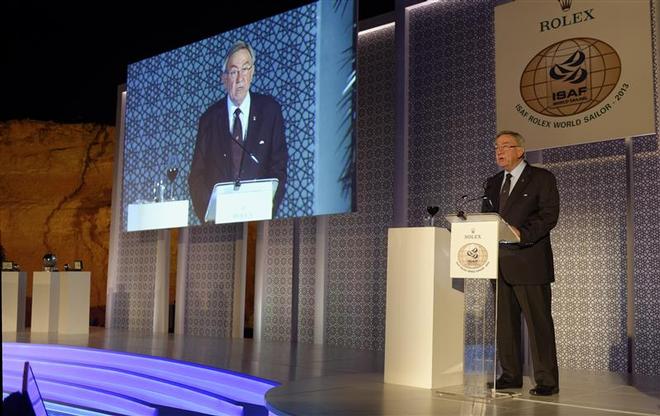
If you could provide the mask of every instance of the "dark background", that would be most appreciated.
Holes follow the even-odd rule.
[[[0,105],[0,120],[28,119],[68,123],[89,122],[115,125],[117,86],[126,82],[127,65],[302,5],[310,2],[286,0],[264,2],[245,0],[238,2],[221,2],[226,7],[208,6],[194,8],[185,2],[159,3],[154,5],[140,4],[140,10],[133,10],[137,3],[123,6],[118,2],[63,6],[50,3],[38,4],[5,2],[0,8],[0,78],[2,82]],[[359,4],[358,18],[362,21],[394,10],[394,1],[363,0]]]

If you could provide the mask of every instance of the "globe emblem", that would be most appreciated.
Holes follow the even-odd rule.
[[[520,82],[520,92],[523,99],[530,108],[538,113],[548,116],[557,117],[572,116],[586,111],[596,106],[608,97],[617,85],[621,72],[621,61],[616,51],[605,42],[591,38],[571,38],[552,44],[534,56],[523,71]]]
[[[469,243],[459,248],[457,256],[458,263],[463,269],[474,270],[482,268],[486,263],[488,259],[488,253],[485,247],[479,244],[473,243]]]

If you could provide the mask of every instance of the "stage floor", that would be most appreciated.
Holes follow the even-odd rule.
[[[660,377],[629,376],[616,373],[563,370],[560,375],[561,393],[544,399],[530,396],[527,392],[533,385],[525,378],[524,389],[512,390],[520,395],[490,400],[469,399],[463,396],[459,388],[443,390],[443,395],[437,391],[387,384],[383,384],[383,353],[360,351],[325,346],[276,342],[258,342],[248,339],[227,339],[192,336],[158,335],[92,327],[89,336],[59,336],[55,334],[3,333],[3,342],[19,342],[70,345],[157,356],[192,362],[253,375],[283,383],[268,392],[266,399],[273,413],[292,415],[497,415],[576,416],[599,415],[660,415]]]

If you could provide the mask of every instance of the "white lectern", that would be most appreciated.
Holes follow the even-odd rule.
[[[34,272],[32,304],[32,318],[31,332],[57,332],[63,334],[89,334],[90,295],[91,277],[90,272]]]
[[[215,224],[266,220],[272,219],[273,199],[279,183],[278,179],[269,178],[231,182],[225,182],[216,184],[213,189],[205,215],[205,222],[214,222]]]
[[[463,380],[463,324],[464,302],[463,293],[453,289],[449,273],[449,231],[440,228],[425,227],[421,228],[390,228],[388,234],[387,286],[384,382],[424,388],[435,388],[453,385],[461,385]]]
[[[470,303],[466,313],[465,327],[468,335],[466,339],[466,355],[464,368],[465,394],[469,396],[486,397],[496,395],[495,390],[489,391],[486,383],[496,381],[496,309],[495,304],[497,285],[490,282],[497,282],[499,246],[502,242],[520,242],[512,229],[497,213],[471,213],[461,215],[449,215],[445,217],[451,224],[450,274],[451,278],[465,278],[473,280],[472,284],[465,286]]]
[[[25,329],[25,313],[27,286],[27,272],[6,271],[2,271],[2,332],[13,332],[20,331]]]

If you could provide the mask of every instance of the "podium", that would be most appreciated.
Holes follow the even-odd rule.
[[[25,329],[25,322],[27,286],[27,273],[14,271],[2,271],[2,332],[17,332]]]
[[[450,277],[472,280],[465,285],[466,297],[469,301],[466,311],[465,319],[466,341],[465,339],[464,392],[466,396],[481,397],[493,397],[498,393],[487,388],[487,383],[496,381],[496,355],[497,321],[496,308],[499,248],[500,243],[515,243],[520,241],[511,228],[497,213],[471,213],[462,215],[449,215],[445,217],[451,224],[450,261]]]
[[[189,200],[179,200],[177,201],[169,201],[135,204],[129,204],[127,215],[127,231],[135,231],[161,229],[177,228],[186,227],[188,224]]]
[[[463,325],[464,303],[463,293],[453,289],[449,273],[449,232],[443,228],[424,227],[420,228],[390,228],[388,232],[387,287],[384,382],[431,389],[463,384]]]
[[[89,272],[45,272],[34,272],[33,285],[31,332],[56,332],[62,334],[89,334],[90,295],[91,277]]]
[[[278,186],[279,180],[274,178],[218,183],[214,186],[205,215],[205,222],[214,222],[215,224],[266,220],[272,219],[273,199]]]

